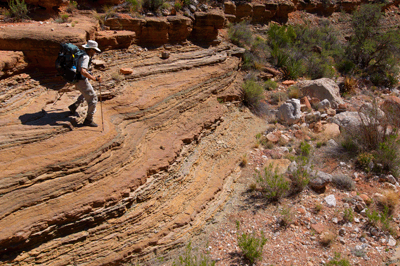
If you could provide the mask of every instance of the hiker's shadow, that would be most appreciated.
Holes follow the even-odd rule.
[[[34,113],[30,113],[19,116],[19,118],[22,124],[26,125],[35,126],[42,126],[46,125],[55,126],[68,127],[72,129],[71,125],[76,127],[76,121],[73,119],[69,118],[70,113],[69,111],[65,111],[57,112],[58,111],[46,112],[46,111],[42,109],[41,111]]]

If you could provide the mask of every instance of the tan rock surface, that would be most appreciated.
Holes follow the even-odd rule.
[[[102,53],[100,59],[107,60],[109,70],[101,74],[105,77],[102,90],[114,96],[103,103],[104,131],[99,128],[78,127],[75,121],[82,122],[86,108],[78,108],[79,117],[68,117],[67,106],[73,102],[78,92],[69,92],[53,105],[58,93],[45,88],[51,83],[33,81],[27,74],[0,80],[1,88],[6,89],[1,97],[0,157],[0,251],[8,263],[30,265],[107,264],[117,264],[148,256],[156,249],[161,252],[181,243],[208,220],[226,200],[233,180],[242,155],[253,142],[253,136],[261,130],[261,123],[250,114],[232,110],[217,101],[218,94],[237,86],[242,79],[236,72],[239,62],[237,57],[227,57],[226,46],[206,50],[189,46],[173,52],[168,60],[160,60],[158,51],[148,52],[143,56],[124,56],[123,52],[113,51]],[[135,71],[122,82],[116,83],[108,74],[122,67],[130,67]],[[100,107],[94,120],[101,125]]]

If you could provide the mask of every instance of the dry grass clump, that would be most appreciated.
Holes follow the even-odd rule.
[[[349,191],[354,190],[355,186],[355,184],[351,177],[350,177],[346,175],[336,175],[332,177],[332,182],[337,188],[347,190]]]
[[[326,231],[322,233],[319,238],[320,242],[323,246],[330,246],[334,242],[336,238],[336,234],[330,231]]]

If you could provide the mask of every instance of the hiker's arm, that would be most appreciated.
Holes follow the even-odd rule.
[[[82,68],[81,71],[82,76],[83,76],[94,81],[98,81],[101,82],[101,76],[96,77],[92,75],[88,72],[86,68]]]

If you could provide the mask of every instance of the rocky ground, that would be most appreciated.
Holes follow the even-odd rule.
[[[94,86],[102,100],[94,117],[100,128],[91,129],[80,126],[85,116],[86,107],[82,106],[71,116],[67,108],[79,94],[50,72],[42,72],[37,69],[26,70],[22,52],[6,53],[15,68],[7,69],[0,85],[0,265],[170,265],[183,251],[189,241],[219,265],[249,265],[238,248],[236,222],[241,222],[241,232],[264,231],[268,241],[264,247],[263,258],[256,265],[324,265],[338,252],[353,265],[397,265],[396,248],[400,219],[397,207],[393,215],[393,236],[369,227],[364,212],[370,201],[398,188],[397,180],[370,175],[355,167],[355,158],[348,157],[340,147],[340,130],[333,120],[336,113],[356,110],[373,96],[362,85],[351,98],[338,98],[337,107],[325,109],[318,117],[303,108],[304,120],[290,127],[277,123],[274,115],[283,101],[273,100],[273,93],[284,92],[298,81],[280,81],[277,90],[266,93],[267,102],[264,116],[256,116],[240,102],[240,88],[246,73],[240,71],[242,50],[225,41],[226,30],[219,30],[220,43],[205,47],[186,41],[178,45],[166,45],[158,49],[147,49],[133,44],[124,49],[106,51],[96,58],[94,74],[102,74],[104,81]],[[351,191],[336,187],[331,181],[324,184],[325,192],[316,192],[309,187],[298,194],[274,204],[268,203],[255,183],[254,173],[272,162],[284,173],[289,166],[292,158],[298,154],[299,143],[304,140],[311,144],[314,169],[335,176],[346,176],[356,184]],[[2,35],[17,43],[30,28],[2,25]],[[52,48],[71,27],[35,22],[56,38],[52,43]],[[95,23],[91,18],[86,25],[78,24],[80,42],[95,34]],[[305,15],[317,24],[320,17],[302,11],[290,13],[289,23],[301,22]],[[22,47],[40,65],[36,50],[46,51],[31,44]],[[351,208],[355,212],[352,221],[343,221],[344,213]],[[398,96],[395,91],[385,91],[374,96]],[[342,14],[335,14],[329,19],[340,22]],[[397,9],[393,8],[393,21],[397,21]],[[314,96],[308,100],[317,105]],[[21,33],[17,39],[12,33]]]

